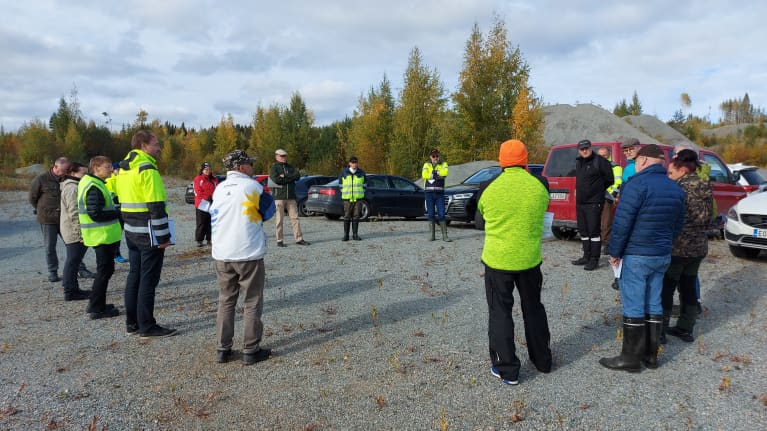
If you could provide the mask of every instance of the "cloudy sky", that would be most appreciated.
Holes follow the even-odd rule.
[[[197,128],[215,125],[229,113],[238,123],[250,123],[257,106],[287,105],[292,92],[299,91],[320,126],[352,115],[359,96],[380,83],[384,73],[398,92],[410,50],[417,45],[429,67],[438,71],[447,91],[455,91],[463,59],[463,50],[475,21],[484,34],[492,27],[494,13],[505,21],[511,42],[518,45],[531,69],[531,84],[546,104],[594,103],[610,110],[622,99],[629,99],[636,90],[645,112],[667,121],[680,106],[680,93],[690,94],[693,114],[719,119],[719,102],[748,94],[755,107],[767,107],[767,24],[767,1],[612,1],[390,0],[386,1],[136,0],[111,1],[95,0],[0,0],[0,123],[8,132],[37,117],[46,121],[75,86],[83,115],[101,124],[110,119],[114,128],[132,122],[140,109],[148,111],[149,117]]]

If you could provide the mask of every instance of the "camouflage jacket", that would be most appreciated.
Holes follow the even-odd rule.
[[[708,251],[707,228],[711,219],[713,204],[713,194],[709,182],[701,180],[699,176],[694,173],[678,178],[677,182],[686,194],[685,202],[686,208],[685,219],[682,231],[673,243],[672,256],[685,257],[705,257]]]

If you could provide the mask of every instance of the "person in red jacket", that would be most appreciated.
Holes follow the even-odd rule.
[[[218,180],[212,173],[212,169],[208,162],[202,163],[199,175],[194,178],[193,187],[195,195],[196,221],[195,239],[200,248],[203,244],[203,240],[207,240],[209,246],[211,242],[211,217],[208,211],[209,206],[212,201],[212,196],[215,189],[218,184]]]

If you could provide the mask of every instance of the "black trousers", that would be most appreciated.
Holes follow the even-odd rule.
[[[195,241],[200,242],[204,240],[211,241],[211,217],[210,213],[196,209],[196,220]]]
[[[696,289],[696,281],[700,265],[704,257],[688,257],[672,256],[670,264],[664,275],[663,286],[661,297],[661,301],[664,312],[672,310],[674,299],[674,294],[678,286],[680,294],[680,300],[683,305],[697,305],[698,301]]]
[[[576,208],[577,226],[581,239],[588,238],[595,238],[598,242],[601,238],[601,215],[603,204],[577,204]]]
[[[515,352],[514,325],[512,310],[514,303],[513,290],[516,285],[520,299],[529,358],[539,371],[550,372],[552,365],[552,355],[549,347],[550,335],[545,308],[541,302],[542,276],[540,265],[524,271],[516,272],[501,271],[485,266],[485,285],[489,314],[488,332],[489,340],[489,351],[492,363],[504,379],[516,380],[519,376],[520,362]]]
[[[94,251],[96,256],[97,270],[93,283],[88,306],[86,311],[90,313],[103,312],[106,304],[106,294],[109,281],[114,272],[115,265],[114,258],[115,256],[114,251],[116,246],[119,247],[119,240],[117,243],[101,245],[94,247]]]
[[[156,288],[159,283],[164,259],[164,249],[153,248],[147,249],[139,249],[126,237],[126,242],[128,246],[130,267],[126,282],[125,294],[126,324],[131,325],[138,324],[140,334],[148,331],[156,322],[153,315]]]

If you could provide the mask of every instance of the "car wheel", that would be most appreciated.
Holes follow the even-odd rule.
[[[359,201],[358,200],[358,205],[360,205],[360,220],[362,221],[367,221],[371,214],[371,210],[370,205],[367,201],[363,200]]]
[[[336,220],[340,218],[342,216],[335,214],[331,214],[325,213],[324,216],[329,220]]]
[[[476,229],[480,230],[484,230],[485,228],[485,221],[481,213],[477,210],[478,211],[475,211],[474,221],[474,225]]]
[[[759,254],[760,250],[756,249],[730,245],[729,248],[733,256],[740,258],[756,258]]]
[[[565,241],[573,239],[575,236],[575,231],[567,229],[564,229],[560,227],[551,227],[552,233],[556,239],[561,240],[565,240]]]
[[[314,215],[314,213],[306,209],[306,199],[303,199],[303,200],[297,203],[298,210],[299,216],[306,217]]]

